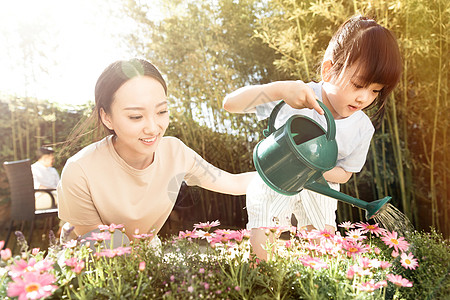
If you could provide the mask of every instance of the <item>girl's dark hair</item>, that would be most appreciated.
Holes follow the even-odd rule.
[[[332,38],[325,53],[325,59],[330,59],[332,62],[331,75],[338,77],[342,76],[343,72],[357,62],[357,68],[355,72],[362,80],[362,84],[366,87],[373,83],[377,83],[384,86],[379,95],[371,105],[366,109],[377,108],[376,112],[372,117],[375,123],[379,123],[384,114],[386,101],[389,95],[398,83],[400,79],[402,68],[401,57],[397,41],[393,34],[387,29],[380,25],[376,21],[360,15],[356,15],[346,21],[337,31]]]
[[[120,87],[126,82],[134,77],[143,76],[147,76],[155,79],[161,83],[167,96],[167,86],[165,81],[158,69],[154,65],[147,61],[142,59],[132,59],[128,60],[121,60],[114,62],[107,67],[98,78],[95,88],[95,104],[93,113],[87,119],[76,126],[67,139],[60,155],[64,154],[71,149],[82,136],[94,132],[97,138],[103,137],[107,134],[115,134],[114,130],[110,130],[102,123],[100,114],[101,108],[107,113],[111,113],[111,106],[114,101],[115,94]]]

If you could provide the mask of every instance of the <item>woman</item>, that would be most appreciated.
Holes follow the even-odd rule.
[[[94,112],[100,122],[110,134],[101,140],[86,147],[68,160],[63,170],[58,188],[59,208],[59,217],[74,227],[72,237],[85,234],[98,228],[99,225],[124,224],[127,236],[131,239],[133,232],[157,234],[167,219],[173,207],[183,179],[189,185],[197,185],[209,190],[235,195],[245,194],[246,188],[255,173],[231,174],[212,166],[177,138],[163,136],[169,124],[169,118],[166,83],[155,66],[145,60],[133,59],[128,61],[117,61],[108,66],[98,79],[95,89],[95,105]]]

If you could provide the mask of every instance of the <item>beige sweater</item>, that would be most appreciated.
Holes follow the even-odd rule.
[[[153,163],[145,169],[140,170],[130,167],[116,152],[112,143],[112,136],[108,136],[102,140],[86,147],[68,160],[62,172],[60,184],[58,185],[59,217],[72,225],[124,224],[128,236],[132,236],[136,228],[141,233],[147,233],[154,229],[156,234],[166,221],[173,207],[183,180],[189,185],[207,185],[216,180],[220,170],[208,163],[191,149],[175,137],[163,137],[157,149]]]

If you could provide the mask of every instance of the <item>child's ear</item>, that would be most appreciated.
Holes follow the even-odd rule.
[[[333,65],[331,60],[324,60],[321,67],[321,73],[323,81],[327,82],[331,80],[331,71],[332,65]]]
[[[109,115],[105,112],[103,108],[100,108],[100,114],[102,123],[110,130],[113,130],[113,128],[111,120]]]

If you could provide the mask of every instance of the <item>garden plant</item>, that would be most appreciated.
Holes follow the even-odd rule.
[[[152,245],[152,234],[135,233],[133,243],[115,249],[107,248],[103,242],[112,239],[116,230],[124,230],[122,225],[101,226],[101,233],[95,233],[86,240],[71,240],[62,245],[50,234],[50,248],[46,252],[36,248],[29,250],[23,235],[17,231],[21,254],[13,257],[10,249],[1,250],[0,287],[0,298],[5,299],[245,299],[444,299],[448,294],[450,286],[448,263],[450,259],[449,243],[433,230],[429,233],[413,232],[404,237],[382,228],[377,224],[344,222],[337,233],[322,231],[299,231],[294,228],[266,227],[266,234],[280,237],[282,231],[289,232],[289,237],[277,239],[266,249],[270,249],[268,261],[260,261],[251,253],[248,230],[213,229],[220,225],[219,221],[195,224],[192,231],[184,231],[163,241],[161,245]]]

